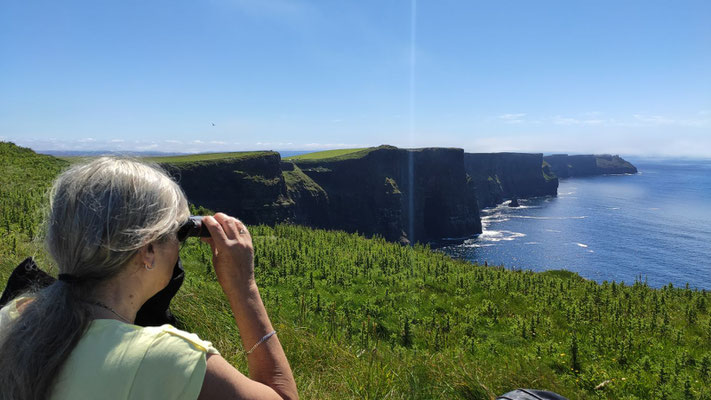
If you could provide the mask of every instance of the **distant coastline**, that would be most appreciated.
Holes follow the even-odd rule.
[[[194,204],[240,216],[248,224],[271,224],[286,222],[319,228],[358,232],[367,236],[378,235],[388,240],[405,244],[440,241],[444,238],[466,238],[482,233],[480,210],[511,200],[557,195],[558,177],[635,173],[637,168],[617,155],[544,155],[540,153],[468,153],[458,148],[438,148],[404,149],[393,146],[383,145],[377,147],[309,152],[303,151],[281,152],[269,151],[195,154],[154,152],[44,151],[51,155],[67,158],[110,154],[145,157],[162,164],[173,174]]]

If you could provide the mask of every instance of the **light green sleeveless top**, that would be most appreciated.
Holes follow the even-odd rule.
[[[206,354],[219,354],[210,342],[201,340],[197,335],[182,331],[170,325],[145,328],[109,319],[99,319],[92,322],[64,365],[53,390],[52,400],[105,399],[109,400],[138,399],[196,399],[200,393],[206,370]],[[18,315],[14,301],[0,311],[0,328]]]

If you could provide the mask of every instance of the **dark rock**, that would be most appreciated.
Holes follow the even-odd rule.
[[[327,207],[317,210],[324,215],[319,224],[311,220],[304,222],[312,226],[341,229],[368,235],[379,234],[392,241],[407,242],[436,240],[447,237],[463,237],[482,232],[473,188],[464,171],[463,150],[446,148],[400,149],[390,146],[380,146],[356,158],[313,160],[293,160],[297,167],[327,193]]]
[[[329,201],[329,197],[327,193],[297,166],[291,162],[282,161],[283,175],[287,184],[287,192],[290,199],[294,202],[293,217],[292,222],[303,225],[323,227],[331,227],[331,224],[328,213],[324,212],[328,207]]]
[[[513,197],[510,202],[509,201],[508,207],[520,207],[520,205],[516,197]]]
[[[391,146],[380,146],[341,156],[319,159],[302,159],[282,160],[276,152],[249,153],[243,156],[208,161],[182,162],[164,165],[178,180],[191,202],[216,211],[223,211],[239,217],[249,224],[288,222],[326,229],[337,229],[369,235],[381,235],[387,240],[408,243],[465,237],[481,232],[479,209],[501,203],[506,198],[513,198],[511,206],[516,206],[517,199],[557,194],[558,180],[551,165],[544,161],[541,154],[507,153],[464,153],[462,149],[448,148],[401,149]],[[595,164],[604,165],[608,158],[599,157]],[[611,156],[610,165],[618,162]]]
[[[220,211],[237,216],[247,224],[271,224],[294,219],[294,202],[289,198],[280,163],[280,154],[275,152],[261,152],[247,157],[168,164],[163,164],[164,168],[175,177],[191,202],[215,211]]]
[[[475,188],[477,200],[480,208],[492,207],[503,202],[503,199],[513,197],[526,198],[542,196],[553,196],[557,195],[558,180],[544,161],[542,154],[514,153],[464,153],[464,160],[466,172],[472,179]]]
[[[550,166],[553,172],[560,178],[587,176],[610,174],[633,174],[638,172],[635,166],[617,155],[577,155],[557,154],[555,155],[545,156],[544,159]]]

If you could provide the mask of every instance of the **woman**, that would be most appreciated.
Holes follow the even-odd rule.
[[[242,398],[265,399],[298,398],[297,390],[288,362],[262,303],[254,277],[253,248],[249,231],[241,221],[221,213],[202,219],[212,237],[205,239],[212,247],[214,271],[232,309],[247,356],[251,380],[229,365],[211,345],[196,336],[169,326],[142,328],[132,324],[140,306],[168,284],[178,257],[177,229],[190,216],[186,199],[178,185],[159,169],[136,161],[103,157],[69,169],[58,177],[53,186],[47,223],[46,244],[59,269],[59,280],[38,293],[19,298],[0,311],[0,399],[221,399]]]

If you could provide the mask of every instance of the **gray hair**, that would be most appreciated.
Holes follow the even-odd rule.
[[[33,295],[34,299],[9,327],[3,327],[0,337],[0,399],[41,399],[50,397],[53,383],[63,364],[91,322],[91,312],[85,300],[90,298],[97,283],[107,280],[121,272],[143,246],[156,241],[163,241],[176,233],[180,223],[188,218],[189,212],[186,198],[180,187],[159,166],[124,158],[102,157],[89,162],[73,166],[56,178],[50,193],[50,205],[45,224],[47,250],[55,261],[60,273],[69,274],[81,279],[81,283],[68,283],[59,281]]]

